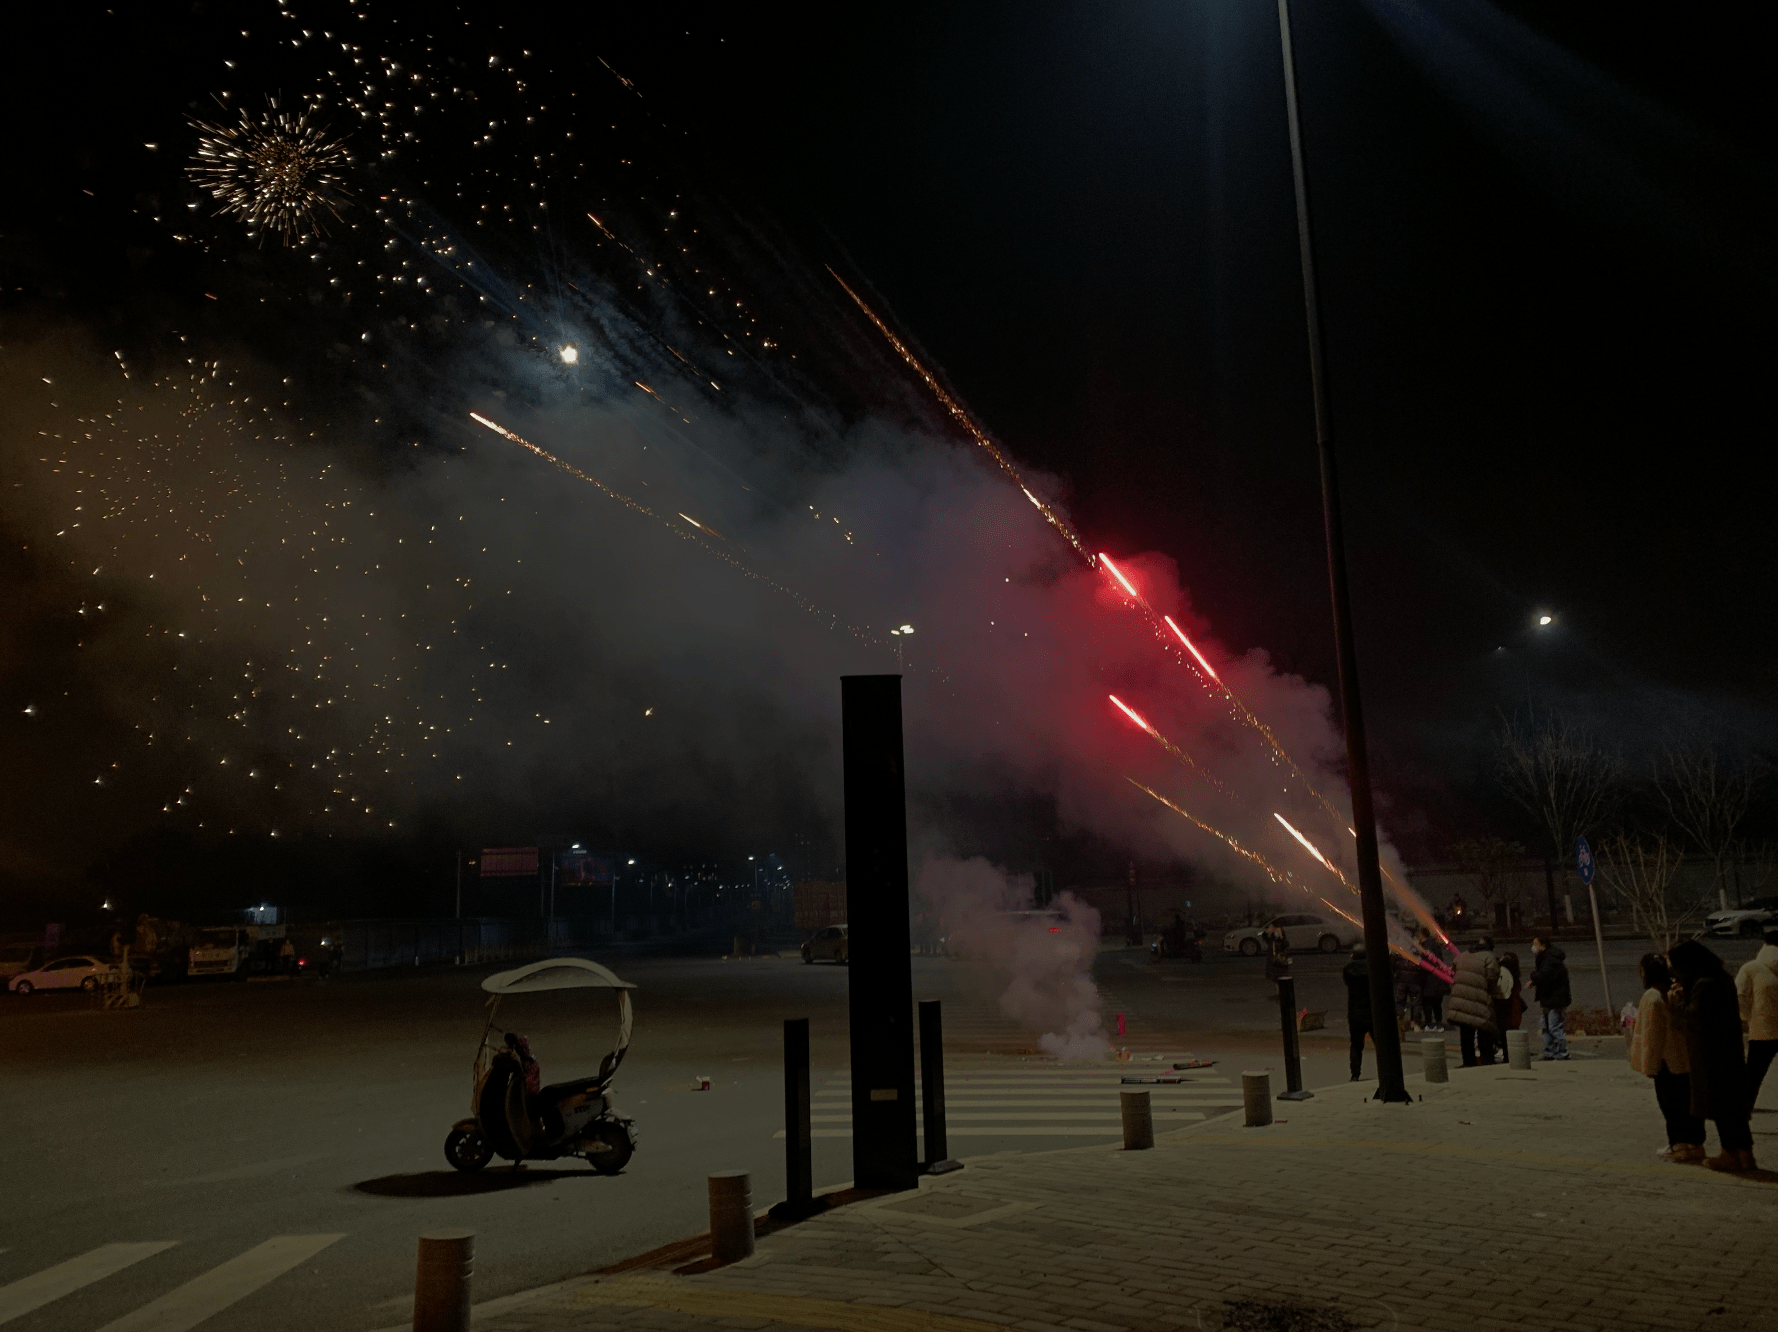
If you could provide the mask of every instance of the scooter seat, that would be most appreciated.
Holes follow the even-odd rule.
[[[537,1095],[537,1099],[546,1104],[553,1105],[575,1096],[599,1092],[602,1087],[602,1080],[597,1076],[547,1085]]]

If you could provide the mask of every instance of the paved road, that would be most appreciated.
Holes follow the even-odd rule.
[[[619,1106],[638,1120],[642,1145],[623,1176],[603,1179],[580,1165],[458,1176],[441,1158],[444,1132],[467,1108],[470,1062],[481,1027],[480,968],[338,978],[323,984],[196,985],[152,990],[141,1011],[96,1013],[74,998],[45,995],[0,1004],[0,1114],[9,1148],[0,1158],[0,1318],[11,1332],[177,1332],[193,1326],[365,1330],[405,1321],[417,1231],[458,1224],[478,1231],[477,1294],[481,1300],[566,1277],[701,1230],[705,1214],[703,1176],[720,1168],[751,1169],[761,1204],[776,1199],[782,1177],[780,1020],[811,1017],[816,1096],[815,1176],[819,1187],[851,1178],[844,1074],[846,969],[775,959],[740,961],[647,959],[614,962],[639,987],[634,1045],[616,1083]],[[945,1000],[951,1155],[964,1157],[1116,1139],[1117,1079],[1191,1053],[1221,1061],[1189,1084],[1156,1093],[1157,1116],[1177,1122],[1225,1113],[1237,1102],[1240,1070],[1279,1064],[1276,1004],[1256,962],[1214,956],[1201,966],[1151,963],[1138,951],[1107,950],[1097,960],[1108,1028],[1124,1013],[1129,1064],[1058,1068],[1036,1056],[1036,1035],[1004,1019],[970,967],[947,959],[915,959],[915,993]],[[511,1000],[501,1015],[533,1038],[548,1080],[593,1072],[615,1025],[606,994],[568,991]],[[1332,1009],[1330,1032],[1305,1044],[1305,1079],[1311,1087],[1345,1079],[1340,959],[1306,956],[1296,966],[1302,1003]],[[1614,945],[1611,962],[1628,996],[1636,945]],[[1571,956],[1582,1003],[1598,979]],[[1737,964],[1751,947],[1724,947]]]

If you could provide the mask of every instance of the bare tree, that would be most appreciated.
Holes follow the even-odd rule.
[[[1548,836],[1556,863],[1567,868],[1578,837],[1598,829],[1610,819],[1623,799],[1625,767],[1620,756],[1561,713],[1503,719],[1498,735],[1498,775],[1506,794],[1536,818]]]
[[[1654,765],[1654,786],[1671,820],[1713,864],[1719,909],[1727,909],[1727,875],[1735,859],[1736,835],[1756,789],[1765,774],[1764,764],[1750,751],[1729,754],[1719,743],[1716,733],[1696,732],[1666,740]]]
[[[1491,905],[1497,901],[1506,901],[1517,881],[1519,867],[1527,853],[1521,844],[1491,836],[1454,843],[1452,853],[1460,871],[1474,879],[1484,900]]]
[[[1635,916],[1659,950],[1666,951],[1688,933],[1686,927],[1700,912],[1701,904],[1697,894],[1676,888],[1676,879],[1684,857],[1683,847],[1662,833],[1647,837],[1618,833],[1604,840],[1598,849],[1597,863],[1602,876],[1621,900],[1630,903]]]

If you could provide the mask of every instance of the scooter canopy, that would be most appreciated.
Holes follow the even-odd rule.
[[[625,982],[607,968],[595,962],[577,957],[558,957],[544,960],[488,976],[482,981],[482,989],[496,995],[519,994],[571,988],[600,988],[626,990],[637,988],[633,983]]]

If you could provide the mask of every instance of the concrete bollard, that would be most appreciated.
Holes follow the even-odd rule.
[[[1242,1075],[1242,1091],[1246,1127],[1267,1126],[1273,1123],[1272,1099],[1270,1091],[1270,1078],[1268,1072],[1245,1071]]]
[[[1448,1075],[1447,1054],[1444,1037],[1440,1035],[1421,1038],[1424,1079],[1427,1083],[1448,1083]]]
[[[1121,1090],[1120,1099],[1124,1145],[1125,1150],[1143,1150],[1154,1147],[1154,1134],[1150,1095],[1147,1090]]]
[[[708,1175],[708,1186],[712,1256],[719,1262],[734,1262],[755,1253],[755,1225],[752,1206],[750,1173],[732,1169]]]
[[[1509,1066],[1514,1069],[1527,1070],[1531,1069],[1530,1042],[1529,1032],[1515,1029],[1505,1032]]]
[[[414,1332],[469,1332],[474,1231],[462,1229],[424,1231],[419,1237],[412,1327]]]

